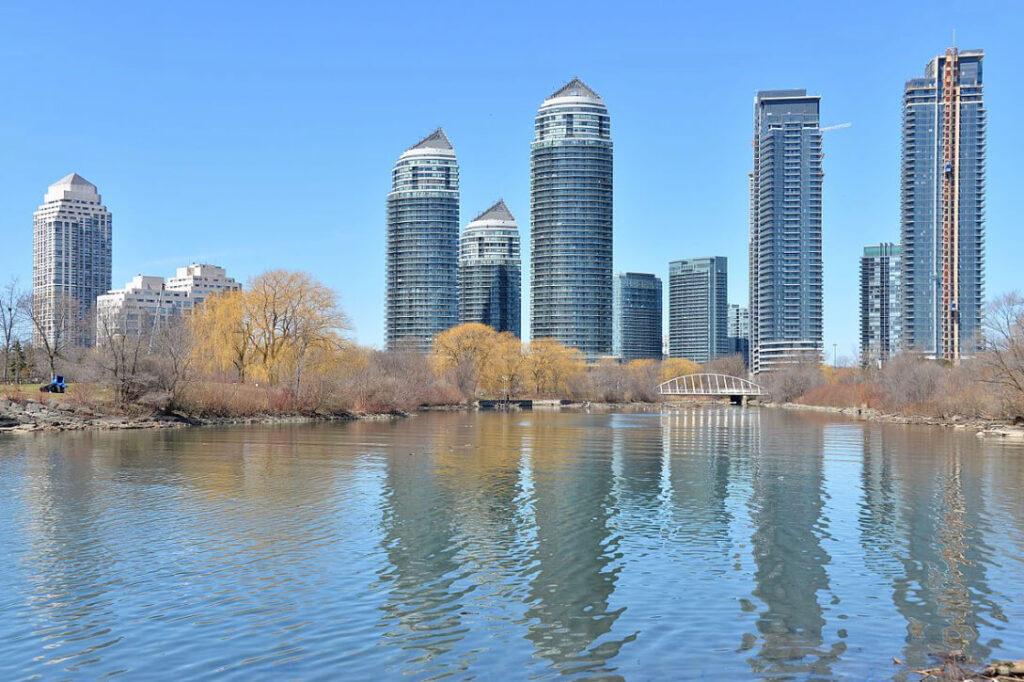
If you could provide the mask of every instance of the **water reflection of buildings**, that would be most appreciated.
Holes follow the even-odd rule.
[[[55,662],[93,678],[107,670],[129,669],[140,677],[167,675],[185,660],[197,666],[215,659],[228,666],[239,662],[282,658],[301,650],[306,616],[321,594],[334,558],[328,538],[337,525],[330,512],[338,501],[337,488],[349,460],[324,458],[318,450],[330,444],[313,427],[221,430],[210,429],[161,432],[72,433],[25,441],[30,484],[24,489],[25,536],[32,539],[20,556],[26,574],[21,582],[34,588],[25,601],[33,630],[24,636],[39,639],[40,655],[33,659],[42,667]],[[169,649],[180,653],[171,664],[162,656]],[[56,668],[41,667],[42,677],[52,676]],[[138,637],[146,628],[160,636]]]
[[[449,429],[425,433],[416,445],[408,438],[407,425],[397,425],[403,437],[395,438],[384,452],[386,467],[382,505],[382,542],[388,565],[379,570],[375,590],[387,592],[388,597],[379,607],[384,617],[382,642],[396,648],[387,672],[415,672],[419,674],[465,671],[468,662],[451,661],[447,656],[466,629],[462,623],[462,601],[472,589],[458,556],[460,551],[452,487],[445,484],[444,477],[452,474],[441,462],[448,448],[460,445],[463,434],[452,434]],[[420,653],[411,657],[410,650]]]
[[[419,434],[427,439],[415,453],[404,453],[401,444],[388,455],[383,519],[384,545],[390,566],[380,574],[379,587],[389,592],[385,612],[386,642],[400,646],[409,664],[408,672],[454,674],[488,656],[486,648],[471,651],[459,642],[472,626],[488,627],[525,626],[525,636],[534,648],[526,656],[545,660],[558,671],[599,673],[630,637],[615,640],[607,637],[622,610],[612,610],[610,602],[616,580],[617,544],[610,531],[612,474],[611,438],[606,416],[527,415],[483,415],[471,422],[453,416],[450,426]],[[419,650],[424,655],[408,660],[407,649]],[[526,419],[527,429],[516,425]]]
[[[825,619],[818,595],[830,589],[826,567],[831,558],[821,543],[824,484],[824,441],[822,424],[819,420],[798,418],[803,428],[762,428],[750,449],[753,464],[750,515],[754,528],[751,540],[756,567],[752,595],[762,603],[757,622],[761,646],[749,663],[754,673],[771,675],[809,674],[830,677],[832,667],[842,649],[842,644],[829,645],[824,638]]]
[[[1024,518],[1019,488],[1024,458],[983,452],[973,436],[930,429],[841,423],[816,415],[733,408],[702,408],[651,414],[433,414],[395,423],[273,429],[199,430],[160,434],[75,434],[31,441],[9,531],[13,583],[30,586],[21,612],[52,639],[40,643],[40,663],[70,654],[113,660],[125,655],[125,607],[152,621],[148,603],[181,609],[182,626],[160,622],[165,646],[199,646],[187,617],[202,614],[207,628],[231,627],[232,653],[241,656],[284,642],[305,655],[352,636],[359,659],[389,673],[464,677],[520,661],[529,675],[611,676],[644,669],[644,657],[679,658],[738,648],[716,661],[736,677],[794,678],[850,676],[844,642],[886,662],[893,655],[921,668],[931,652],[962,647],[975,660],[1012,654],[1000,631],[1019,633],[1019,596],[997,591],[1016,586]],[[259,626],[272,616],[276,640]],[[703,638],[686,637],[703,626],[712,631]],[[134,576],[128,587],[110,576]],[[85,638],[71,644],[73,629]]]
[[[635,635],[616,638],[608,636],[624,608],[612,609],[611,601],[620,567],[619,538],[612,533],[611,520],[617,509],[613,499],[611,415],[577,415],[567,424],[563,416],[555,429],[545,424],[552,417],[537,414],[534,419],[539,426],[530,445],[533,457],[536,540],[532,555],[536,569],[530,581],[527,638],[535,645],[538,655],[550,661],[553,667],[563,673],[594,675],[609,671],[608,664]]]
[[[662,431],[663,447],[666,454],[662,475],[666,483],[676,524],[675,531],[677,538],[705,543],[711,541],[723,547],[732,543],[730,528],[734,515],[741,509],[736,500],[748,496],[749,491],[744,489],[751,464],[749,453],[759,431],[760,415],[758,411],[727,408],[687,409],[669,412],[662,416]]]
[[[897,480],[908,482],[899,486],[899,509],[894,552],[903,570],[893,578],[893,603],[908,623],[903,658],[912,666],[930,662],[928,654],[961,649],[977,661],[987,661],[991,653],[990,645],[979,637],[979,628],[1007,618],[987,583],[986,569],[994,549],[985,538],[994,532],[987,519],[985,489],[977,483],[984,479],[984,460],[979,457],[966,457],[965,449],[977,453],[977,445],[972,436],[945,432],[890,428],[882,431],[881,445],[870,456],[890,459],[892,474]],[[965,484],[965,475],[975,483]]]

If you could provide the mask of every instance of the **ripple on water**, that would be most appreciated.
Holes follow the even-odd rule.
[[[1019,656],[1024,634],[1024,512],[1019,493],[1024,461],[1018,453],[941,429],[893,427],[832,420],[824,415],[716,408],[644,414],[428,414],[393,423],[188,430],[174,433],[68,434],[0,443],[0,557],[0,676],[178,678],[216,675],[225,678],[489,678],[500,672],[530,679],[579,678],[882,679],[899,673],[891,657],[922,667],[935,650],[962,647],[974,660]]]

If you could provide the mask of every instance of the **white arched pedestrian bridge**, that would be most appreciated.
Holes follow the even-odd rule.
[[[747,379],[728,375],[701,373],[680,376],[664,382],[659,385],[659,394],[667,396],[709,397],[728,397],[733,398],[758,397],[766,394],[761,386]]]

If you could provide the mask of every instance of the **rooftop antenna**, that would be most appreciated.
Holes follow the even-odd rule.
[[[957,44],[956,35],[956,30],[954,27],[952,34],[952,46],[955,48]]]

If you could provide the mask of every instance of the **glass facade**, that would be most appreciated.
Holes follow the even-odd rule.
[[[805,90],[758,91],[754,106],[753,170],[750,177],[750,273],[751,369],[755,374],[771,370],[783,364],[821,357],[823,345],[822,260],[822,142],[819,124],[820,97],[807,95]]]
[[[453,147],[440,128],[402,154],[393,170],[393,186],[387,200],[386,341],[388,349],[406,349],[428,352],[435,335],[457,324],[457,282],[459,226],[459,171]]]
[[[517,336],[521,335],[521,273],[520,240],[517,224],[503,201],[499,201],[468,224],[460,240],[458,293],[459,297],[459,323],[485,323],[499,332],[511,332]]]
[[[879,367],[899,351],[901,326],[901,269],[900,246],[889,243],[865,246],[860,263],[860,342],[862,365]]]
[[[662,359],[662,281],[653,274],[635,273],[620,273],[615,276],[613,282],[613,355],[627,362],[638,359]]]
[[[601,98],[578,79],[574,79],[543,102],[535,119],[535,135],[531,148],[531,338],[553,338],[565,345],[580,349],[588,359],[609,355],[612,349],[612,271],[613,147],[610,135],[610,118]]]
[[[750,317],[749,308],[731,303],[728,307],[728,326],[727,333],[731,353],[740,355],[743,359],[745,365],[749,368],[750,362],[749,342],[750,336]]]
[[[673,261],[669,265],[669,356],[673,358],[685,358],[700,363],[706,363],[720,356],[731,354],[732,350],[728,337],[727,260],[724,256]]]
[[[977,350],[981,327],[984,292],[984,233],[986,114],[983,102],[982,51],[958,51],[953,48],[929,62],[925,76],[907,81],[903,100],[901,192],[902,304],[902,346],[908,350],[954,361]]]

